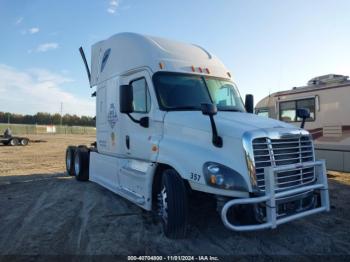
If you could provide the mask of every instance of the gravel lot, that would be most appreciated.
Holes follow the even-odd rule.
[[[49,141],[45,143],[37,143],[24,147],[0,147],[0,255],[63,255],[67,254],[84,255],[204,255],[263,255],[268,259],[276,255],[297,255],[306,260],[312,259],[308,255],[350,255],[350,174],[334,173],[329,174],[330,191],[332,208],[330,213],[318,215],[283,225],[276,229],[245,233],[231,232],[224,228],[215,209],[214,203],[208,199],[195,200],[196,204],[192,207],[188,240],[169,240],[162,234],[161,227],[151,215],[126,200],[91,182],[78,182],[73,178],[64,175],[64,160],[65,148],[68,144],[89,143],[94,141],[94,137],[70,136],[49,136],[40,138]]]

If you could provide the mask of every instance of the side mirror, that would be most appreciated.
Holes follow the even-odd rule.
[[[310,110],[307,108],[300,108],[296,110],[296,113],[297,117],[304,119],[306,119],[310,117]]]
[[[248,113],[254,113],[254,96],[251,94],[247,94],[245,98],[245,108]]]
[[[135,123],[137,123],[143,127],[147,128],[148,126],[149,128],[149,117],[144,117],[139,120],[135,119],[131,114],[134,110],[133,105],[133,90],[131,86],[129,85],[121,85],[120,88],[119,98],[120,112],[123,113],[127,114],[130,119]]]
[[[296,116],[300,118],[302,118],[301,128],[304,128],[305,122],[306,119],[310,117],[310,110],[307,108],[300,108],[296,110]]]
[[[133,99],[133,91],[130,85],[121,85],[120,87],[119,98],[120,112],[122,113],[129,114],[133,112],[133,103],[132,105]]]
[[[201,105],[201,110],[204,115],[216,115],[217,113],[217,108],[215,104],[208,104],[204,103],[202,104]]]

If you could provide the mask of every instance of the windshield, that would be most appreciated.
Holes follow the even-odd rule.
[[[238,111],[243,112],[245,111],[243,103],[236,87],[234,83],[228,80],[212,77],[186,74],[170,73],[156,73],[153,78],[156,91],[161,109],[170,111],[173,110],[200,110],[202,103],[215,103],[219,111]]]

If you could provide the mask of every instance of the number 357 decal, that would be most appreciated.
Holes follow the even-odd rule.
[[[199,181],[201,176],[201,175],[191,172],[190,175],[190,179],[195,181]]]

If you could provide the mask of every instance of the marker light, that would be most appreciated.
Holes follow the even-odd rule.
[[[204,72],[203,71],[201,67],[198,68],[200,73]]]
[[[230,72],[227,72],[227,74],[231,79],[231,75]]]
[[[222,186],[224,183],[224,177],[222,175],[218,174],[219,175],[211,175],[210,178],[210,183],[217,186]]]
[[[193,65],[191,66],[192,72],[195,72],[195,67]]]
[[[159,64],[160,69],[163,69],[164,67],[164,65],[161,61]]]
[[[158,149],[157,145],[153,145],[152,147],[152,151],[155,152],[159,151],[158,150]]]
[[[207,75],[208,74],[210,74],[210,72],[208,68],[206,68]]]

